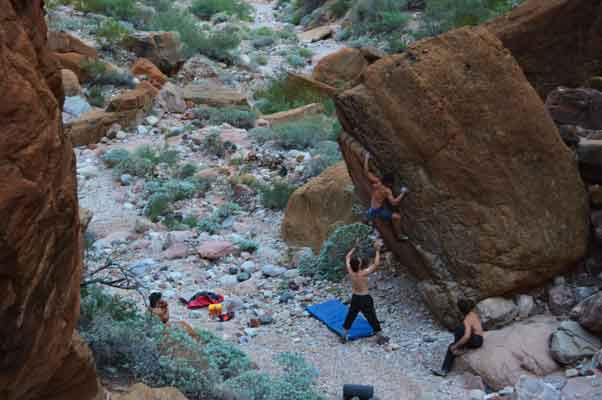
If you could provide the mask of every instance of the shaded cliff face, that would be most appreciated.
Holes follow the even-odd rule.
[[[99,392],[91,355],[74,334],[79,308],[79,283],[82,265],[75,172],[75,161],[70,141],[62,132],[61,109],[63,98],[60,73],[46,52],[46,30],[42,0],[0,0],[0,112],[0,264],[0,378],[0,399],[91,399]]]
[[[536,89],[544,100],[548,93],[560,86],[577,87],[585,84],[591,76],[602,74],[602,6],[602,0],[529,0],[509,13],[485,24],[502,42],[512,53],[523,70],[527,78]]]
[[[393,236],[390,223],[378,222],[378,227],[390,247],[420,280],[420,288],[433,313],[447,326],[452,326],[459,315],[455,305],[458,298],[465,296],[477,300],[537,285],[564,271],[584,256],[588,235],[586,194],[573,157],[562,141],[541,100],[526,79],[517,63],[496,37],[484,28],[458,30],[415,44],[404,54],[387,57],[371,65],[364,71],[362,83],[338,95],[335,100],[339,117],[345,131],[339,141],[353,181],[365,200],[369,198],[370,187],[361,166],[364,151],[369,151],[379,171],[393,173],[396,178],[395,191],[403,181],[411,191],[401,206],[403,225],[411,242],[398,242]]]

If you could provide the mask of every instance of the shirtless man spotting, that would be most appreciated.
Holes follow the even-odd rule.
[[[355,255],[356,250],[355,246],[347,255],[346,260],[347,271],[352,281],[352,295],[350,308],[343,326],[343,333],[342,342],[346,343],[348,339],[348,333],[359,312],[361,312],[370,324],[377,338],[377,344],[384,344],[389,340],[382,335],[380,325],[376,315],[373,299],[369,293],[368,276],[376,271],[380,262],[380,253],[381,243],[377,240],[374,244],[376,254],[373,262],[369,267],[365,268],[361,259]]]
[[[391,188],[393,184],[393,176],[389,174],[385,175],[382,180],[377,176],[371,173],[369,169],[369,161],[370,155],[366,152],[364,163],[364,170],[372,186],[371,203],[370,208],[367,213],[367,218],[371,221],[378,218],[385,221],[392,221],[393,228],[395,233],[400,240],[408,240],[408,237],[402,232],[401,225],[401,217],[399,213],[392,211],[385,207],[385,201],[387,201],[393,206],[399,205],[404,196],[408,192],[407,188],[403,187],[399,196],[394,197]]]

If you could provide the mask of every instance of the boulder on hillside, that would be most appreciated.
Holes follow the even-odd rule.
[[[162,88],[159,94],[159,102],[164,109],[170,112],[179,113],[183,113],[187,110],[187,106],[182,96],[182,90],[177,86],[169,82],[167,82]]]
[[[574,290],[569,286],[563,283],[555,286],[549,289],[548,294],[548,306],[551,313],[555,315],[559,315],[568,314],[575,305],[576,303],[576,298]]]
[[[127,393],[123,394],[113,394],[110,399],[117,400],[188,400],[178,389],[172,387],[162,388],[151,388],[143,384],[136,384],[129,389]]]
[[[349,82],[354,82],[359,78],[363,71],[369,64],[360,49],[344,48],[321,59],[316,66],[313,72],[313,78],[318,81],[336,87],[340,87]]]
[[[203,243],[197,247],[197,252],[201,258],[212,260],[216,260],[226,256],[232,254],[239,252],[240,250],[235,244],[228,241],[222,240],[211,240]]]
[[[145,58],[139,58],[134,64],[131,68],[131,72],[134,76],[138,77],[145,76],[152,85],[158,89],[161,89],[168,80],[167,76],[163,72],[154,64],[149,60]]]
[[[138,57],[142,57],[148,59],[164,73],[168,75],[176,74],[185,61],[182,52],[182,45],[178,36],[172,32],[142,32],[138,31],[130,34],[122,41],[121,45],[126,49],[135,53]]]
[[[490,32],[483,28],[463,28],[411,45],[405,53],[384,58],[364,70],[362,83],[334,97],[337,110],[344,132],[338,137],[342,152],[355,185],[364,202],[369,202],[371,187],[362,167],[365,153],[371,153],[374,170],[395,175],[394,191],[403,183],[411,190],[402,203],[402,223],[410,241],[401,242],[396,239],[390,223],[376,220],[376,225],[389,247],[420,281],[419,286],[426,303],[438,319],[450,328],[462,317],[455,306],[458,298],[465,297],[476,301],[539,285],[569,268],[584,256],[588,237],[588,200],[572,152],[565,146],[539,98],[510,54]]]
[[[48,34],[48,50],[59,53],[77,53],[92,58],[96,58],[98,55],[96,49],[88,45],[78,38],[69,33],[61,31],[50,31]]]
[[[588,359],[595,355],[597,351],[602,348],[602,341],[598,338],[584,329],[576,321],[563,321],[558,328],[552,335],[549,343],[551,356],[559,363],[563,365],[571,365],[581,360]]]
[[[312,248],[318,254],[322,244],[337,227],[356,222],[360,219],[352,210],[354,199],[353,185],[344,162],[340,162],[327,170],[317,177],[312,179],[293,193],[288,203],[282,225],[282,236],[290,244]]]
[[[602,110],[602,92],[594,89],[583,88],[571,89],[563,87],[559,87],[548,94],[545,104],[546,109],[554,121],[559,125],[575,125],[590,130],[598,130],[602,129],[602,113],[598,110]]]
[[[135,89],[126,91],[117,96],[113,97],[110,101],[106,109],[109,112],[119,112],[135,110],[139,110],[144,113],[148,112],[152,108],[154,99],[160,91],[148,82],[142,81]]]
[[[602,292],[598,292],[597,294],[589,297],[577,305],[571,312],[571,318],[575,319],[578,323],[589,331],[602,336]]]
[[[304,106],[289,110],[261,116],[261,119],[265,121],[269,127],[274,127],[283,124],[300,120],[312,115],[320,114],[324,112],[324,108],[322,104],[318,103],[313,103]]]
[[[334,26],[327,25],[319,27],[303,32],[299,33],[298,36],[299,41],[308,43],[320,41],[329,38],[333,35],[334,31]]]
[[[238,106],[248,107],[249,105],[246,96],[238,90],[229,88],[224,86],[220,86],[213,84],[196,84],[192,83],[185,86],[182,91],[183,100],[190,101],[195,104],[201,104],[215,107]]]
[[[61,72],[63,87],[64,92],[65,96],[79,96],[82,90],[77,76],[73,71],[66,69],[62,69]]]
[[[489,331],[485,332],[483,346],[479,349],[470,351],[462,356],[458,361],[459,367],[466,367],[472,372],[482,377],[483,381],[492,388],[498,390],[508,386],[513,386],[519,379],[523,375],[534,377],[541,377],[559,371],[559,366],[551,357],[548,347],[549,338],[559,325],[555,318],[539,316],[513,324],[500,330]]]
[[[583,86],[589,78],[602,72],[602,0],[528,0],[508,13],[489,22],[485,26],[500,39],[503,44],[514,56],[527,78],[540,94],[541,98],[545,99],[548,93],[560,86],[574,87]]]
[[[91,62],[103,64],[107,72],[116,68],[110,64],[101,61],[95,60],[85,55],[77,53],[53,53],[53,58],[59,65],[61,69],[69,70],[75,73],[80,83],[86,83],[94,78],[85,67],[85,64]]]
[[[134,126],[140,123],[144,116],[144,111],[135,109],[121,112],[108,112],[100,109],[96,109],[82,115],[77,119],[71,121],[65,124],[65,132],[70,138],[71,143],[75,146],[80,146],[97,143],[103,138],[114,124],[118,124],[124,128]]]
[[[516,319],[519,313],[518,307],[514,301],[500,297],[495,297],[486,299],[478,303],[476,307],[476,310],[480,318],[483,325],[483,328],[487,330],[498,329],[509,324]]]
[[[60,70],[47,49],[47,32],[42,0],[0,0],[0,90],[4,101],[0,101],[0,166],[0,231],[2,235],[0,242],[0,373],[0,398],[19,400],[41,399],[88,400],[101,398],[101,391],[92,357],[86,346],[74,333],[78,319],[83,247],[80,228],[75,170],[75,158],[69,138],[62,132],[61,109],[64,95]]]

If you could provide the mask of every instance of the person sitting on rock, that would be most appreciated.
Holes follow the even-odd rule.
[[[454,331],[455,340],[449,347],[442,366],[441,370],[433,370],[432,372],[439,376],[445,377],[452,369],[455,357],[462,354],[462,349],[475,349],[481,347],[483,343],[483,329],[480,319],[473,306],[470,302],[464,299],[460,299],[457,304],[459,309],[464,316],[463,324],[457,327]]]
[[[169,319],[170,319],[168,303],[162,299],[162,294],[159,292],[152,292],[149,297],[149,309],[151,313],[159,318],[166,326],[170,326]],[[176,325],[183,329],[194,339],[199,339],[198,334],[194,330],[187,322],[183,321],[176,321]]]
[[[391,221],[396,235],[401,240],[408,240],[408,237],[402,232],[401,225],[401,215],[397,212],[393,212],[386,206],[385,202],[389,202],[391,206],[398,206],[408,191],[407,188],[403,187],[399,196],[395,197],[392,192],[393,178],[392,174],[385,174],[382,179],[370,172],[369,165],[370,154],[366,152],[364,163],[364,171],[372,186],[371,203],[367,215],[368,220],[372,221],[378,218],[384,221]]]
[[[375,257],[370,267],[364,268],[362,259],[356,255],[356,247],[350,250],[346,257],[346,263],[347,271],[352,282],[352,296],[349,310],[343,325],[343,330],[342,343],[348,342],[348,334],[351,327],[359,312],[361,312],[372,327],[373,331],[377,337],[377,344],[384,344],[389,340],[381,332],[381,327],[376,315],[373,299],[369,292],[369,288],[368,277],[378,269],[380,261],[380,253],[381,245],[380,241],[374,241]]]

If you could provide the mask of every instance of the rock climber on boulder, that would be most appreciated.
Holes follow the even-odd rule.
[[[391,221],[396,235],[402,242],[409,239],[403,232],[401,228],[401,215],[397,212],[391,211],[390,206],[398,206],[408,191],[407,187],[402,187],[399,196],[395,197],[392,192],[393,178],[392,174],[386,174],[381,178],[370,172],[369,163],[370,155],[366,152],[364,163],[364,171],[372,186],[371,201],[370,207],[367,213],[367,217],[370,222],[376,219],[380,219],[384,221]]]

